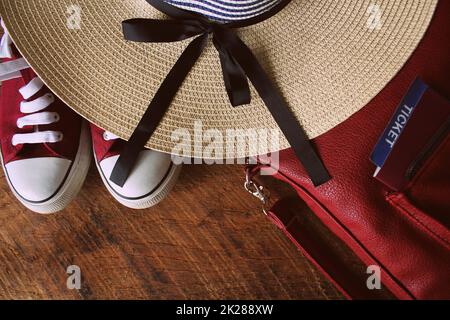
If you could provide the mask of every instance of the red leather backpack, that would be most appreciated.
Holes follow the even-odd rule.
[[[378,265],[381,270],[381,282],[399,299],[450,299],[450,133],[428,157],[406,189],[400,192],[394,192],[372,177],[376,167],[369,160],[371,152],[399,103],[413,81],[419,76],[436,91],[445,97],[450,99],[450,5],[450,1],[440,1],[431,25],[420,45],[398,75],[363,109],[335,128],[314,140],[315,145],[334,179],[318,188],[314,187],[291,150],[282,151],[280,155],[280,168],[275,177],[292,185],[300,197],[332,232],[342,240],[367,265]],[[302,225],[299,214],[286,207],[288,202],[282,200],[267,214],[286,234],[336,285],[348,298],[371,298],[365,283],[361,283],[341,264],[328,254],[326,245]],[[257,168],[252,171],[252,175],[257,174]]]

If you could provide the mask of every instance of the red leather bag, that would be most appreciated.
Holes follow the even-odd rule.
[[[292,185],[302,199],[331,231],[342,240],[367,265],[375,265],[381,267],[381,281],[399,299],[450,299],[450,134],[445,138],[435,150],[423,162],[409,186],[400,192],[393,192],[372,177],[376,167],[368,160],[372,150],[403,96],[416,77],[420,77],[444,97],[450,98],[450,1],[440,1],[432,22],[424,38],[413,55],[398,75],[363,109],[335,128],[314,140],[315,144],[333,179],[325,185],[315,188],[291,150],[280,152],[280,169],[275,177]],[[335,257],[327,255],[327,246],[302,225],[297,213],[287,210],[289,205],[281,200],[268,214],[272,221],[282,229],[286,234],[349,298],[371,298],[365,283],[360,283]]]

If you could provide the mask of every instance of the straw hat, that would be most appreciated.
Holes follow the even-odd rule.
[[[309,137],[313,138],[327,131],[346,119],[365,105],[394,77],[414,51],[427,29],[438,1],[434,0],[292,0],[280,11],[264,21],[236,30],[239,36],[253,52],[282,95]],[[142,0],[0,0],[0,13],[17,47],[47,85],[68,105],[93,123],[125,139],[130,137],[162,82],[191,40],[166,43],[138,43],[124,40],[121,21],[133,18],[168,19],[165,15]],[[186,128],[192,133],[196,121],[201,121],[204,130],[215,129],[226,135],[227,129],[279,128],[261,98],[251,85],[251,104],[232,108],[224,84],[219,58],[213,43],[209,41],[205,50],[182,85],[163,120],[146,147],[170,153],[179,142],[172,141],[171,136],[175,129]],[[78,28],[71,24],[78,14],[81,19]],[[290,147],[283,138],[277,149]],[[244,143],[253,144],[257,142],[255,137]],[[178,3],[192,3],[192,0],[179,0]],[[219,1],[223,4],[238,3],[231,1]]]

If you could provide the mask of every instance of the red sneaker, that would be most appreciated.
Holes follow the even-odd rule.
[[[90,164],[91,150],[88,125],[75,113],[62,102],[54,96],[18,53],[13,45],[10,37],[4,27],[5,33],[0,44],[0,78],[2,82],[0,100],[0,143],[1,159],[6,178],[13,193],[22,204],[34,212],[47,214],[63,210],[79,191],[85,179]]]
[[[91,130],[95,161],[101,177],[105,185],[111,194],[118,202],[127,207],[134,209],[144,209],[154,206],[165,198],[175,184],[181,170],[181,166],[173,164],[170,155],[147,149],[141,151],[138,161],[123,187],[119,187],[110,180],[110,176],[113,169],[125,144],[125,142],[112,134],[101,129],[91,124]]]

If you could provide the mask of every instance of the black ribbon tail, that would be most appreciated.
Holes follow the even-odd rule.
[[[222,46],[226,48],[241,66],[264,102],[290,144],[298,158],[309,175],[314,185],[319,186],[332,179],[306,134],[300,125],[278,90],[274,85],[252,52],[238,36],[230,30],[224,29],[215,31],[215,35]]]
[[[189,73],[201,55],[207,43],[208,34],[203,34],[195,39],[189,44],[175,64],[161,85],[128,142],[125,146],[110,176],[111,181],[121,187],[123,187],[128,177],[135,165],[139,155],[152,135],[156,130],[172,102],[173,99]]]
[[[233,107],[244,106],[242,105],[250,104],[251,100],[251,95],[250,88],[248,83],[248,79],[241,67],[229,52],[226,48],[222,47],[218,41],[214,37],[214,44],[219,54],[224,82],[226,90],[228,94],[229,99]]]

